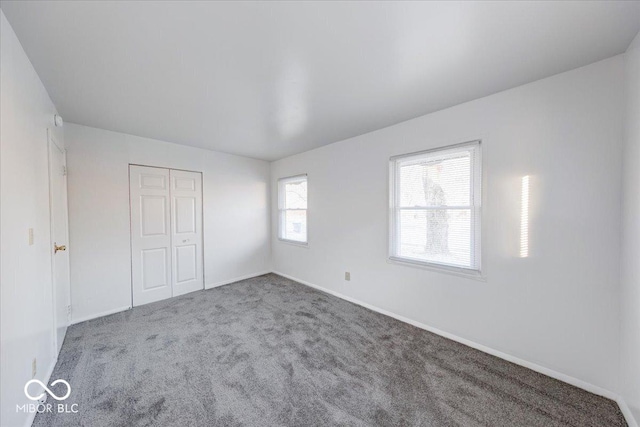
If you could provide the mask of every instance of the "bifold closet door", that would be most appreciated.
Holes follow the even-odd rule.
[[[203,272],[202,219],[202,177],[200,173],[132,165],[130,165],[130,192],[133,306],[137,306],[198,290],[204,288]]]
[[[133,305],[137,306],[172,297],[172,273],[170,203],[170,174],[168,169],[138,166],[130,165],[130,187],[131,231]]]
[[[173,297],[204,288],[203,274],[202,229],[202,173],[170,170],[172,208],[171,213],[172,250],[173,264],[172,275]]]

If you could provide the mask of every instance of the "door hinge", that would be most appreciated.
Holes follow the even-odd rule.
[[[66,176],[67,174],[67,167],[65,166],[62,167],[62,172],[63,176]]]

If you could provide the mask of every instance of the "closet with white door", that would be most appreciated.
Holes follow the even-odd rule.
[[[184,294],[204,288],[203,270],[202,195],[202,173],[195,172],[137,165],[129,165],[130,187],[131,243],[132,265],[132,291],[133,307]]]

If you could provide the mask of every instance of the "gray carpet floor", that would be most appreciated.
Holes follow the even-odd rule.
[[[201,291],[69,327],[52,379],[67,378],[73,390],[66,403],[78,403],[78,414],[38,414],[34,426],[375,426],[622,426],[627,425],[614,402],[321,292],[273,274],[269,274],[211,290]],[[52,388],[64,395],[64,385]]]

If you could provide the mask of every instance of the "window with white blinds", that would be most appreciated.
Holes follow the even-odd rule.
[[[480,140],[444,148],[390,158],[390,259],[471,272],[480,272],[481,266],[480,242],[481,222],[481,159]]]
[[[279,239],[304,244],[307,244],[307,174],[279,179],[278,184],[279,227]]]

